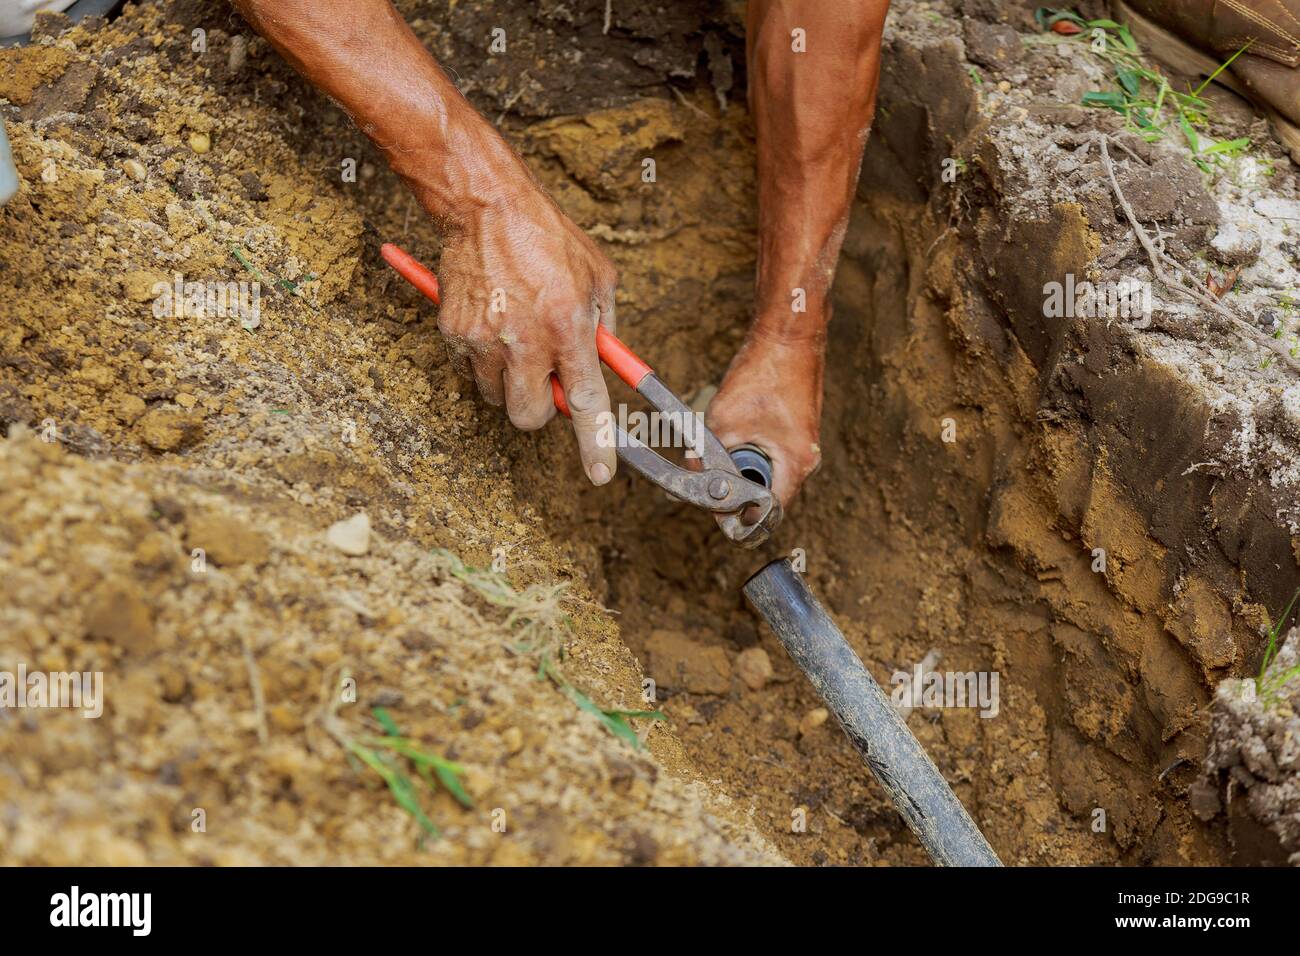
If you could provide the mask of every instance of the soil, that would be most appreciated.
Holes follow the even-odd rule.
[[[1102,320],[1044,318],[1043,285],[1065,276],[1144,275],[1090,138],[1108,131],[1121,184],[1178,255],[1219,262],[1225,220],[1261,239],[1242,275],[1243,305],[1260,312],[1296,281],[1284,209],[1298,198],[1295,172],[1247,108],[1224,106],[1222,131],[1249,129],[1273,175],[1254,179],[1247,164],[1207,182],[1176,143],[1151,146],[1123,133],[1118,117],[1072,105],[1097,67],[1033,36],[1028,4],[896,3],[888,30],[880,106],[835,288],[821,469],[762,555],[726,549],[710,520],[623,473],[601,490],[585,485],[563,426],[519,435],[454,374],[437,339],[433,309],[384,267],[377,245],[396,240],[436,269],[438,244],[431,225],[359,133],[225,8],[186,2],[132,6],[116,21],[70,29],[45,16],[39,46],[0,53],[0,105],[25,185],[0,214],[0,497],[0,668],[104,670],[106,717],[0,710],[0,859],[6,862],[349,862],[921,864],[926,859],[802,676],[740,598],[740,584],[767,558],[799,551],[810,582],[882,685],[928,656],[944,670],[1000,673],[999,713],[918,706],[908,722],[1007,864],[1253,863],[1294,842],[1261,824],[1248,840],[1204,794],[1228,783],[1204,775],[1215,685],[1257,672],[1266,628],[1297,582],[1295,374],[1172,301],[1159,300],[1150,330]],[[618,264],[620,333],[688,401],[708,395],[741,340],[751,305],[755,223],[752,129],[745,109],[741,4],[668,2],[653,17],[591,0],[513,8],[466,0],[398,6],[474,103],[501,126],[559,202]],[[422,745],[465,764],[473,811],[443,793],[425,799],[443,838],[430,841],[339,741],[373,732],[376,704]],[[537,655],[517,649],[519,617],[488,601],[458,563],[499,566],[552,643],[564,643],[563,675],[603,707],[640,708],[647,673],[666,719],[630,718],[646,745],[634,750],[537,673]],[[260,316],[155,315],[156,282],[261,280]],[[368,553],[351,557],[327,541],[326,528],[363,510],[375,529]],[[344,671],[357,682],[357,704],[332,704]],[[482,52],[495,26],[513,38],[503,56]],[[656,183],[640,181],[643,157],[656,158]],[[963,160],[955,183],[941,177],[949,158]]]
[[[1300,745],[1300,719],[1297,715],[1300,693],[1294,678],[1300,668],[1300,629],[1294,629],[1279,644],[1275,658],[1257,679],[1225,680],[1218,685],[1212,707],[1212,742],[1206,765],[1206,779],[1193,785],[1189,794],[1193,810],[1201,819],[1212,819],[1226,810],[1233,841],[1266,863],[1300,865]]]

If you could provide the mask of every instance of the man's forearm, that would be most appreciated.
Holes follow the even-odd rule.
[[[258,32],[268,39],[295,69],[339,104],[367,136],[386,152],[390,164],[408,183],[426,209],[451,229],[473,216],[477,207],[506,204],[529,176],[519,158],[455,88],[388,0],[234,0],[234,4]]]
[[[759,234],[756,335],[788,341],[821,339],[829,312],[828,297],[876,99],[881,35],[889,0],[830,2],[823,0],[750,0],[748,9],[749,97],[758,137]],[[794,312],[795,290],[802,290],[806,311]],[[801,41],[805,52],[795,52]]]

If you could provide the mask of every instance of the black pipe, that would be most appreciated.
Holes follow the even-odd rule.
[[[769,457],[757,446],[746,444],[730,450],[729,454],[741,476],[762,486],[770,489],[772,485],[772,466]]]
[[[1001,862],[876,681],[872,678],[825,610],[786,558],[770,563],[750,578],[744,587],[745,596],[764,617],[825,702],[913,832],[936,864],[948,866],[1001,866]]]

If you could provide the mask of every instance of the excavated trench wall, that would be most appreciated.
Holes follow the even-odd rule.
[[[1004,161],[1016,117],[987,117],[957,41],[895,39],[886,58],[879,116],[867,156],[839,278],[830,349],[828,432],[837,446],[819,486],[881,496],[891,520],[923,535],[960,542],[979,558],[964,570],[966,602],[984,605],[1001,634],[967,634],[999,648],[1010,670],[1032,687],[1050,727],[1050,772],[1064,807],[1077,816],[1107,810],[1116,843],[1134,859],[1163,862],[1219,852],[1219,831],[1191,820],[1185,801],[1207,747],[1207,703],[1218,680],[1258,668],[1264,608],[1282,608],[1295,588],[1298,549],[1277,515],[1277,495],[1264,479],[1205,474],[1194,466],[1215,458],[1223,445],[1212,411],[1174,369],[1143,356],[1125,325],[1094,319],[1050,319],[1043,308],[1046,284],[1088,275],[1101,242],[1079,202],[1056,202],[1042,217],[1026,217],[1012,205],[1016,184]],[[962,173],[950,184],[941,174],[950,157],[964,157]],[[988,613],[967,618],[971,632],[990,621]]]

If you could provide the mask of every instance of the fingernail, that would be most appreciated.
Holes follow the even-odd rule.
[[[591,466],[589,473],[590,478],[593,483],[598,486],[607,483],[611,477],[609,469],[604,463],[598,462]]]

